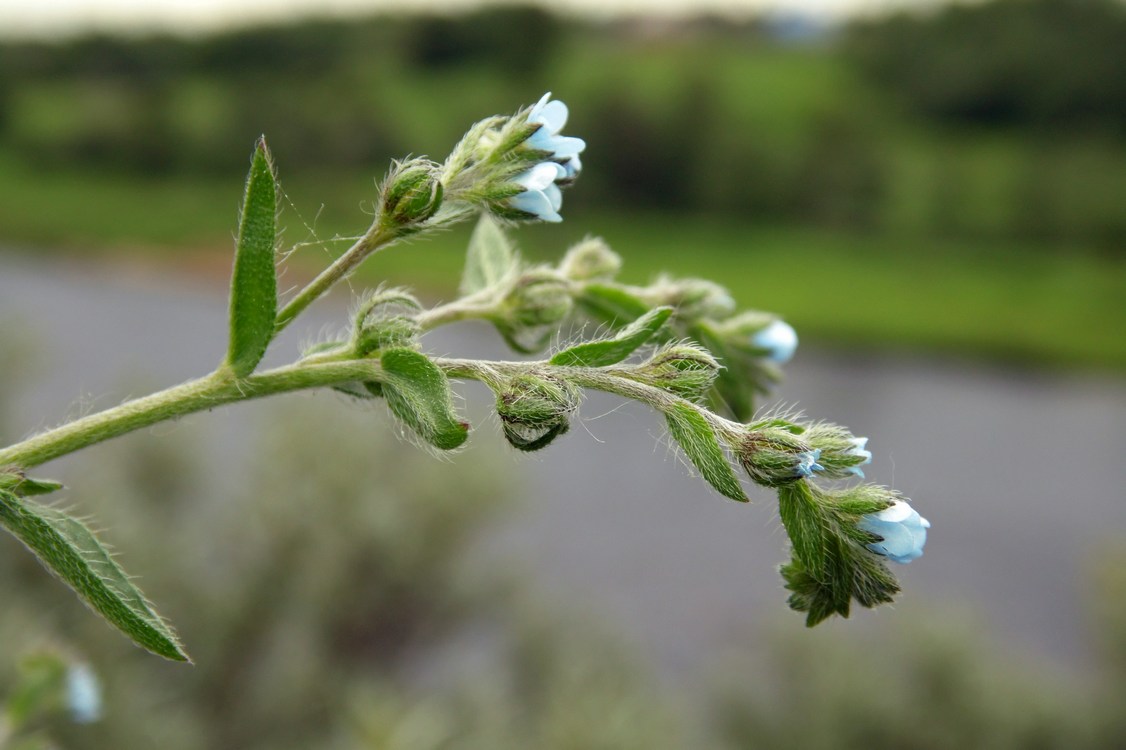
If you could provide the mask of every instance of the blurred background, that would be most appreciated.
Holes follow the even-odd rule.
[[[805,630],[780,589],[784,537],[767,493],[741,508],[714,495],[675,458],[652,414],[607,398],[589,398],[576,428],[542,455],[513,456],[491,420],[486,389],[462,387],[475,434],[466,454],[444,462],[401,441],[385,411],[324,393],[230,408],[100,446],[48,468],[71,487],[64,501],[90,513],[161,610],[177,624],[198,665],[174,666],[138,652],[91,615],[10,539],[0,541],[0,698],[9,692],[22,653],[49,644],[87,658],[105,681],[105,719],[88,727],[45,718],[40,728],[65,748],[962,748],[1117,748],[1126,746],[1126,144],[1126,5],[1116,0],[995,0],[977,3],[695,3],[506,5],[337,3],[319,16],[298,3],[272,3],[267,15],[194,4],[56,3],[46,10],[0,0],[0,438],[6,443],[63,420],[206,372],[223,354],[232,234],[253,139],[265,132],[279,166],[288,261],[281,287],[294,288],[368,225],[376,181],[396,155],[444,156],[471,121],[555,94],[572,108],[567,132],[587,139],[583,176],[566,194],[563,225],[519,230],[521,252],[548,261],[588,233],[601,235],[625,258],[625,280],[645,283],[661,270],[722,281],[743,306],[776,311],[797,328],[803,343],[783,385],[763,406],[784,402],[872,437],[872,479],[902,489],[934,526],[926,557],[900,572],[905,592],[896,606]],[[468,228],[374,257],[352,284],[407,283],[432,302],[453,296]],[[272,353],[281,363],[318,334],[344,325],[348,294],[328,299]],[[505,356],[493,331],[469,324],[427,337],[435,353]]]

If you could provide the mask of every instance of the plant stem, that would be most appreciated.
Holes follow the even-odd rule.
[[[372,253],[393,243],[398,237],[396,233],[379,225],[378,220],[374,227],[354,244],[350,248],[303,289],[278,312],[275,324],[275,336],[311,304],[350,272]]]
[[[240,379],[217,373],[173,387],[149,396],[134,400],[47,431],[0,451],[0,466],[12,466],[27,469],[94,444],[164,421],[232,402],[287,392],[353,381],[379,380],[381,369],[378,360],[354,360],[343,362],[290,365]]]

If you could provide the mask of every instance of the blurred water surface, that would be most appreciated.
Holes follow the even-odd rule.
[[[1096,655],[1089,645],[1086,573],[1098,564],[1099,545],[1126,537],[1126,384],[1108,377],[991,368],[977,363],[864,352],[800,350],[776,401],[871,436],[875,460],[868,477],[906,492],[933,525],[926,557],[899,572],[905,589],[899,605],[823,626],[837,631],[938,612],[977,612],[992,636],[1060,665],[1084,669]],[[739,506],[715,495],[668,449],[660,422],[644,409],[595,394],[584,403],[581,423],[543,454],[511,457],[511,469],[524,500],[521,510],[484,540],[481,554],[502,559],[526,571],[533,590],[618,626],[668,675],[692,671],[732,637],[784,618],[784,595],[774,566],[784,558],[784,537],[768,495],[754,490],[752,507]],[[34,341],[31,386],[19,404],[5,440],[206,372],[225,350],[225,289],[209,281],[90,266],[37,263],[22,256],[0,255],[0,317],[4,330]],[[250,403],[154,428],[154,440],[169,430],[199,431],[222,471],[230,445],[268,405]],[[345,321],[343,296],[321,303],[275,345],[270,361],[281,363],[305,342]],[[433,353],[505,356],[496,336],[486,326],[467,325],[432,334],[425,343]],[[476,430],[468,450],[454,461],[472,461],[477,446],[502,442],[488,415],[490,394],[476,383],[460,387]],[[314,395],[331,423],[332,412],[354,407],[340,396]],[[433,472],[445,471],[450,463],[434,460]]]

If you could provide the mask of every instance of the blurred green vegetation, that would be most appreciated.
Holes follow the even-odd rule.
[[[472,459],[449,463],[396,439],[381,411],[334,396],[293,400],[240,422],[237,433],[185,431],[124,437],[72,462],[67,473],[82,477],[82,492],[61,499],[92,514],[129,567],[145,571],[145,588],[179,627],[197,662],[192,666],[165,662],[141,651],[88,613],[11,538],[0,539],[0,644],[0,707],[21,682],[17,663],[27,654],[47,649],[90,661],[104,685],[104,719],[77,726],[61,711],[33,717],[21,738],[36,742],[0,744],[1,748],[246,748],[346,748],[380,750],[665,750],[686,748],[953,750],[959,748],[1110,750],[1126,743],[1121,707],[1126,684],[1126,546],[1109,541],[1089,581],[1099,669],[1081,675],[1058,672],[1034,657],[1001,648],[979,626],[959,624],[937,605],[932,617],[873,623],[873,630],[805,631],[788,618],[784,627],[759,629],[720,646],[689,679],[662,679],[625,634],[613,634],[593,616],[544,599],[517,561],[492,561],[475,553],[493,523],[520,508],[511,497],[519,466],[478,444]],[[2,406],[19,398],[31,356],[0,361],[0,430],[8,431]]]
[[[706,19],[670,24],[640,20],[599,23],[560,19],[533,8],[493,8],[455,17],[392,16],[245,29],[191,39],[163,36],[127,40],[95,36],[54,43],[9,41],[0,46],[0,239],[9,244],[87,251],[98,246],[180,257],[188,247],[227,252],[242,171],[255,136],[267,133],[287,192],[287,241],[322,240],[363,231],[375,181],[392,158],[414,152],[442,158],[468,124],[489,113],[510,111],[550,88],[572,107],[570,131],[587,139],[586,173],[567,195],[564,228],[527,233],[526,249],[558,248],[577,231],[603,234],[643,279],[670,265],[687,274],[720,275],[744,304],[776,310],[798,325],[806,338],[857,344],[941,347],[995,357],[1125,368],[1126,230],[1126,89],[1118,72],[1126,65],[1126,9],[1113,0],[996,0],[990,3],[867,22],[797,43],[781,40],[770,23]],[[435,263],[409,282],[443,292],[452,287],[461,247],[444,237],[429,252]],[[400,250],[377,262],[395,273],[413,255]],[[311,271],[320,254],[304,251],[294,258]]]

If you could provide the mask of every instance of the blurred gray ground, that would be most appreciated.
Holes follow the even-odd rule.
[[[947,359],[800,349],[775,400],[872,437],[870,479],[901,489],[934,525],[925,557],[897,571],[906,590],[897,606],[820,626],[838,631],[911,622],[912,616],[975,612],[990,638],[1064,667],[1085,668],[1095,656],[1088,643],[1085,574],[1096,563],[1100,543],[1126,537],[1126,383],[1107,377],[999,369]],[[524,501],[510,520],[483,542],[483,552],[527,573],[528,585],[544,597],[610,623],[670,675],[709,664],[728,639],[789,618],[775,566],[784,559],[784,537],[769,495],[753,488],[750,508],[715,496],[666,446],[660,421],[641,407],[594,394],[570,433],[543,453],[510,458]],[[0,255],[0,325],[34,340],[33,373],[5,440],[206,372],[224,353],[226,290],[198,279],[161,278],[149,272],[33,262],[25,256]],[[265,404],[235,406],[153,431],[190,430],[208,444],[219,459]],[[345,296],[321,303],[274,347],[272,361],[282,363],[305,342],[344,323]],[[495,335],[484,326],[468,325],[428,337],[428,351],[443,354],[506,356]],[[460,387],[476,430],[460,462],[503,441],[488,415],[490,394],[476,383]],[[353,408],[343,397],[320,394],[329,421],[334,410]],[[63,467],[48,473],[76,486],[81,482]]]

